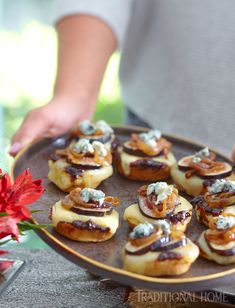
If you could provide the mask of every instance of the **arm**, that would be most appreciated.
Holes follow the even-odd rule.
[[[74,15],[62,19],[57,25],[58,38],[59,44],[58,67],[53,99],[46,105],[31,111],[25,118],[20,128],[12,138],[12,146],[10,150],[10,154],[14,155],[26,144],[38,138],[48,136],[55,136],[63,133],[69,129],[81,119],[91,118],[94,110],[96,100],[99,90],[103,75],[109,59],[116,47],[116,38],[110,27],[98,18],[85,15]]]

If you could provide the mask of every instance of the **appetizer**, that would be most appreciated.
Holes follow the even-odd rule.
[[[105,148],[104,144],[98,141],[92,141],[83,138],[76,141],[72,141],[68,147],[64,149],[57,149],[49,161],[49,171],[48,178],[58,187],[63,191],[68,192],[77,187],[85,188],[86,187],[95,188],[104,180],[111,176],[113,172],[112,164],[112,156],[110,151]]]
[[[107,149],[110,150],[111,148],[112,142],[114,141],[115,137],[114,132],[110,125],[105,121],[104,120],[100,120],[95,123],[92,123],[92,122],[88,120],[84,120],[79,123],[77,127],[71,132],[71,138],[75,139],[76,141],[82,138],[89,139],[87,140],[94,141],[98,141],[104,144]]]
[[[88,188],[81,189],[80,187],[73,190],[61,200],[56,203],[52,208],[51,217],[52,222],[57,232],[70,239],[83,242],[99,242],[109,240],[115,233],[119,224],[119,213],[113,208],[119,203],[119,199],[109,196],[105,196],[105,193],[99,190]]]
[[[192,213],[192,206],[187,200],[182,197],[178,195],[178,191],[173,185],[169,185],[165,182],[157,182],[149,185],[145,185],[140,187],[137,192],[137,203],[133,204],[126,208],[124,215],[124,220],[126,220],[131,228],[135,227],[137,225],[146,221],[150,223],[154,223],[160,219],[166,219],[170,224],[174,228],[183,231],[185,231],[191,219]]]
[[[230,264],[235,263],[235,216],[226,216],[222,215],[218,216],[215,221],[210,221],[209,226],[211,228],[203,232],[202,233],[198,241],[198,243],[200,250],[200,255],[205,258],[211,260],[215,261],[216,263],[223,264]]]
[[[208,191],[203,195],[194,198],[191,202],[194,207],[196,211],[196,216],[198,221],[203,223],[208,227],[210,221],[216,219],[221,215],[230,216],[235,216],[235,181],[226,180],[222,179],[223,180],[216,180],[209,186],[207,188]]]
[[[132,180],[143,181],[154,181],[168,178],[170,175],[170,170],[172,166],[175,162],[174,156],[171,151],[171,143],[161,136],[161,132],[157,130],[150,130],[148,133],[132,134],[130,139],[117,148],[115,155],[115,164],[119,172],[124,176]]]
[[[228,163],[216,160],[216,154],[212,152],[207,148],[205,148],[191,156],[183,157],[178,163],[178,165],[174,165],[171,170],[171,175],[179,190],[184,191],[188,194],[192,196],[197,196],[201,194],[206,188],[210,180],[225,178],[229,177],[232,173],[232,166]]]
[[[181,275],[188,271],[191,265],[197,258],[199,254],[199,249],[191,240],[186,237],[182,231],[171,229],[169,223],[165,220],[158,220],[153,225],[147,222],[137,225],[130,234],[127,244],[125,246],[123,254],[123,263],[126,270],[140,274],[151,276],[164,276]]]

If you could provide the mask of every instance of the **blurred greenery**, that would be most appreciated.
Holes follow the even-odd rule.
[[[0,63],[0,102],[3,107],[4,117],[4,122],[0,123],[4,132],[4,148],[0,163],[2,168],[9,171],[12,160],[7,153],[11,137],[18,128],[28,111],[45,103],[51,99],[52,95],[52,91],[56,68],[56,55],[57,45],[55,32],[53,28],[34,21],[26,24],[17,33],[1,29],[0,32],[0,48],[1,52]],[[111,59],[107,68],[103,81],[94,116],[94,120],[103,119],[110,123],[115,124],[121,123],[123,119],[123,107],[120,97],[120,90],[118,78],[119,54],[115,53]],[[33,231],[28,231],[21,238],[21,244],[10,242],[4,246],[7,248],[18,247],[45,248],[48,246],[36,236]]]

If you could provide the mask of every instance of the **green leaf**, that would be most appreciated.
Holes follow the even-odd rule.
[[[8,214],[4,212],[1,212],[0,215],[0,217],[8,216]]]
[[[3,241],[0,242],[0,246],[5,244],[10,241],[12,240],[10,239]]]
[[[25,221],[26,222],[20,222],[18,223],[18,227],[21,233],[22,232],[27,231],[27,230],[38,229],[50,227],[54,226],[51,224],[33,224],[29,222]]]
[[[43,210],[31,210],[31,214],[41,212],[43,212]]]

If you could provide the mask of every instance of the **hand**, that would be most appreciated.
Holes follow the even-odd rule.
[[[12,145],[9,151],[10,155],[15,156],[19,152],[21,148],[35,140],[45,137],[53,137],[64,133],[73,127],[78,121],[92,118],[92,113],[91,108],[84,107],[84,105],[79,102],[71,102],[68,100],[62,100],[54,99],[48,104],[39,108],[33,110],[28,113],[19,129],[15,134],[12,139]],[[84,108],[79,108],[80,105]]]

